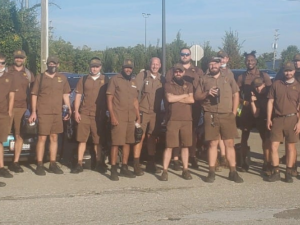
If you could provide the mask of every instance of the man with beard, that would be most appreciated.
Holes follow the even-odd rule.
[[[262,169],[267,175],[271,175],[271,168],[270,149],[271,145],[270,140],[270,133],[266,126],[267,112],[267,107],[268,97],[267,99],[268,92],[268,88],[267,90],[264,80],[260,77],[256,77],[253,81],[252,85],[254,90],[251,94],[251,107],[252,113],[256,121],[256,127],[259,132],[262,142],[262,147],[264,155],[264,161]]]
[[[106,101],[106,95],[103,95],[105,86],[105,75],[101,74],[100,71],[102,67],[101,59],[95,57],[90,60],[89,69],[90,70],[89,74],[83,77],[78,81],[76,89],[76,94],[74,106],[75,119],[78,124],[77,129],[77,136],[76,138],[79,143],[78,146],[78,163],[76,167],[70,173],[79,173],[83,171],[82,163],[85,150],[86,150],[86,143],[91,133],[97,163],[95,169],[101,173],[106,173],[106,167],[101,159],[101,154],[100,135],[103,129],[105,121],[106,109],[105,105]]]
[[[237,183],[242,183],[243,179],[238,174],[236,170],[236,165],[234,143],[234,139],[236,132],[236,123],[235,118],[239,101],[239,89],[234,79],[223,74],[220,68],[220,62],[219,58],[214,57],[210,59],[208,66],[209,67],[208,72],[202,79],[201,77],[195,96],[195,100],[203,101],[204,117],[205,140],[208,141],[209,148],[208,151],[209,152],[208,156],[209,172],[205,182],[212,183],[215,179],[215,168],[217,157],[217,148],[220,136],[224,141],[227,160],[230,167],[229,180],[233,181]]]
[[[22,118],[24,114],[27,109],[28,104],[27,100],[30,99],[30,86],[34,81],[34,74],[30,71],[24,66],[26,59],[26,53],[22,50],[17,50],[13,53],[14,59],[14,64],[8,69],[10,76],[14,76],[14,80],[17,90],[15,94],[14,107],[10,125],[14,125],[15,146],[14,155],[14,160],[9,167],[10,170],[16,173],[20,173],[24,171],[19,164],[19,159],[22,149],[23,143],[23,139],[21,134],[21,130]]]
[[[182,64],[177,64],[172,68],[174,69],[173,73],[174,75],[173,80],[165,84],[165,97],[168,104],[167,126],[166,137],[166,148],[164,152],[163,167],[163,172],[160,178],[163,182],[168,180],[168,174],[167,170],[169,165],[172,154],[172,149],[176,147],[181,147],[181,155],[183,164],[183,168],[182,177],[187,180],[193,179],[192,178],[188,170],[188,166],[189,152],[188,148],[192,145],[192,108],[191,104],[194,103],[193,92],[193,87],[191,83],[186,82],[183,78],[185,73],[185,69]]]
[[[257,60],[255,54],[255,50],[250,53],[244,53],[245,58],[245,62],[247,69],[247,71],[239,76],[237,80],[237,83],[240,89],[240,94],[243,105],[241,116],[240,120],[242,133],[241,140],[241,152],[242,156],[241,163],[241,171],[248,171],[249,167],[249,159],[247,155],[249,154],[248,140],[249,138],[251,129],[255,127],[255,119],[251,111],[251,103],[250,105],[251,97],[251,93],[253,90],[252,82],[256,77],[260,77],[263,79],[267,89],[271,86],[272,83],[268,74],[262,72],[257,69]]]
[[[140,167],[139,160],[144,139],[147,132],[147,143],[148,161],[146,167],[146,171],[152,173],[159,173],[162,171],[156,167],[155,160],[156,142],[156,138],[160,131],[162,119],[161,116],[161,104],[164,97],[164,93],[163,86],[165,82],[164,78],[159,72],[161,65],[160,59],[156,57],[153,57],[150,62],[150,70],[143,71],[139,73],[136,77],[136,82],[141,96],[139,101],[139,105],[141,117],[141,125],[144,133],[140,142],[134,146],[134,173],[138,176],[144,175]]]
[[[135,132],[135,122],[139,124],[140,120],[138,97],[138,91],[136,82],[132,74],[134,64],[132,60],[126,59],[123,64],[121,73],[114,76],[110,79],[107,90],[107,102],[108,108],[110,115],[112,128],[111,129],[111,137],[112,141],[111,152],[111,174],[110,179],[113,181],[117,181],[119,180],[116,163],[117,159],[118,151],[118,147],[122,146],[123,153],[122,164],[120,175],[125,177],[132,178],[137,177],[132,172],[128,170],[128,159],[130,151],[130,145],[135,143],[134,130]]]
[[[4,168],[4,152],[3,143],[7,141],[7,138],[10,130],[10,126],[9,121],[12,115],[13,111],[14,98],[15,94],[16,88],[14,84],[14,77],[9,75],[6,71],[5,69],[6,61],[6,57],[2,54],[0,52],[0,109],[0,176],[5,178],[9,178],[13,177],[9,172],[8,170]],[[4,182],[0,182],[0,187],[2,187],[6,185]]]
[[[180,64],[184,67],[185,71],[185,73],[183,79],[187,82],[191,83],[193,86],[193,93],[195,93],[195,91],[199,83],[199,79],[203,76],[203,71],[199,68],[194,66],[191,62],[191,52],[189,48],[187,47],[183,47],[180,51],[180,60],[179,64]],[[196,158],[196,144],[197,140],[196,129],[197,128],[200,117],[201,111],[201,107],[199,103],[197,102],[192,105],[193,130],[193,143],[191,147],[189,149],[190,155],[190,159],[189,159],[192,168],[197,169],[198,167],[197,161]],[[174,152],[174,170],[179,171],[180,169],[180,165],[178,159],[180,149],[175,147]],[[167,83],[171,82],[173,78],[174,68],[171,68],[166,74],[166,83]]]
[[[49,172],[57,174],[62,174],[63,172],[58,166],[56,162],[58,143],[58,134],[63,132],[63,124],[62,119],[67,120],[71,115],[69,96],[70,91],[70,87],[66,77],[62,74],[58,73],[59,61],[57,57],[49,56],[47,60],[47,70],[43,73],[37,76],[31,92],[32,96],[32,112],[28,122],[33,124],[38,118],[38,140],[36,150],[37,165],[35,173],[40,176],[46,175],[44,166],[43,165],[43,160],[46,139],[49,135],[50,143],[49,149],[50,153],[50,159]],[[62,118],[62,108],[63,102],[68,108],[69,114]]]
[[[272,131],[270,135],[271,143],[271,154],[273,169],[272,175],[266,180],[273,182],[281,180],[279,169],[279,164],[278,147],[285,137],[287,156],[285,179],[287,183],[293,183],[292,174],[292,170],[295,162],[296,152],[296,148],[295,144],[299,141],[300,125],[300,121],[298,112],[300,99],[300,84],[295,78],[295,67],[292,61],[285,63],[283,68],[285,79],[275,81],[271,87],[268,97],[269,99],[267,109],[267,128]],[[271,119],[273,115],[273,120]]]

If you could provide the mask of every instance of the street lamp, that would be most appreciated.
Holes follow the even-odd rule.
[[[145,19],[145,53],[147,49],[146,42],[147,44],[147,22],[146,22],[148,17],[152,14],[146,13],[142,13],[142,15]]]

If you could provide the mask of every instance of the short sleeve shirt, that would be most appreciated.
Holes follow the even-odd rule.
[[[84,89],[83,86],[83,77],[80,78],[78,82],[76,87],[75,92],[79,94],[83,94],[83,99],[80,108],[80,113],[90,116],[94,116],[102,114],[100,111],[106,110],[106,98],[105,81],[105,75],[100,74],[100,77],[95,80],[89,75],[86,75],[87,77],[84,83]]]
[[[243,74],[240,75],[237,80],[237,83],[241,91],[243,92],[244,96],[244,100],[249,101],[251,100],[251,93],[253,90],[252,84],[253,80],[257,77],[260,77],[260,71],[257,69],[252,70],[254,71],[247,71]],[[272,85],[272,82],[268,74],[266,73],[262,73],[264,81],[266,86],[269,87]]]
[[[288,114],[297,113],[297,111],[300,99],[300,84],[296,80],[291,84],[287,84],[282,80],[276,80],[272,85],[269,92],[268,97],[270,99],[274,99],[274,106],[273,104],[275,116],[283,116]]]
[[[9,103],[9,93],[12,92],[16,92],[16,87],[14,81],[14,77],[12,76],[10,76],[10,74],[6,72],[4,72],[2,76],[0,78],[0,114],[3,115],[8,115]]]
[[[228,113],[232,112],[233,102],[232,103],[233,95],[234,94],[239,91],[239,89],[233,77],[229,76],[226,76],[222,70],[218,78],[213,77],[209,74],[205,75],[204,77],[200,79],[200,82],[195,95],[196,95],[195,98],[199,98],[197,97],[205,92],[208,92],[212,87],[216,87],[220,89],[220,97],[219,95],[220,100],[217,104],[216,98],[212,96],[208,95],[206,99],[204,99],[203,104],[204,111],[218,113]]]
[[[161,108],[161,103],[164,97],[164,90],[163,86],[165,82],[164,83],[164,79],[159,73],[155,78],[155,79],[151,76],[151,72],[149,71],[145,71],[145,72],[141,72],[136,76],[136,79],[138,90],[140,93],[141,97],[139,103],[140,111],[147,113],[159,113]],[[145,73],[146,72],[146,76],[145,78]]]
[[[37,95],[37,111],[39,115],[58,115],[62,113],[63,95],[65,94],[69,94],[71,90],[69,84],[65,75],[58,73],[56,73],[53,78],[45,74],[42,75],[43,76],[41,85],[40,89],[41,75],[38,75],[34,83],[31,93],[33,95]]]
[[[137,81],[133,78],[130,79],[132,80],[128,80],[123,77],[122,74],[117,74],[110,79],[106,93],[108,95],[112,95],[113,97],[113,110],[118,121],[129,122],[135,121],[136,119],[136,113],[134,105],[134,101],[137,100],[138,96],[138,90],[136,82]]]
[[[9,69],[9,73],[10,75],[15,77],[14,80],[15,85],[17,89],[16,90],[14,101],[14,108],[27,108],[27,97],[29,85],[29,83],[33,83],[35,79],[35,78],[34,74],[30,71],[29,70],[27,71],[31,74],[30,77],[28,75],[25,70],[25,67],[23,67],[21,71],[17,71],[14,66],[11,66]]]
[[[179,102],[168,103],[168,111],[169,115],[167,116],[169,121],[192,121],[192,104],[183,103]],[[183,85],[182,86],[177,84],[177,83],[172,80],[171,82],[165,84],[165,93],[168,94],[178,95],[187,94],[193,93],[193,85],[190,83],[185,81]]]

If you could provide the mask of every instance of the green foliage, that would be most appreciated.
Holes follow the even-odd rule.
[[[217,52],[213,50],[211,46],[210,47],[210,43],[211,42],[207,41],[205,42],[204,42],[203,46],[204,54],[203,58],[201,60],[201,67],[204,72],[206,72],[208,68],[208,62],[210,58],[217,55]]]
[[[273,59],[274,53],[265,53],[261,54],[258,58],[257,56],[257,65],[258,69],[266,69],[267,67],[266,62],[269,61],[273,61]]]
[[[294,45],[291,45],[286,48],[288,49],[283,50],[281,54],[282,62],[283,63],[287,62],[288,61],[292,61],[294,56],[299,53],[300,53],[300,51],[298,47]]]

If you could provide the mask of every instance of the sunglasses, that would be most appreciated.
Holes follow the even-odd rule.
[[[190,53],[180,53],[180,56],[190,56]]]
[[[0,62],[0,65],[5,65],[7,63],[5,62]]]

